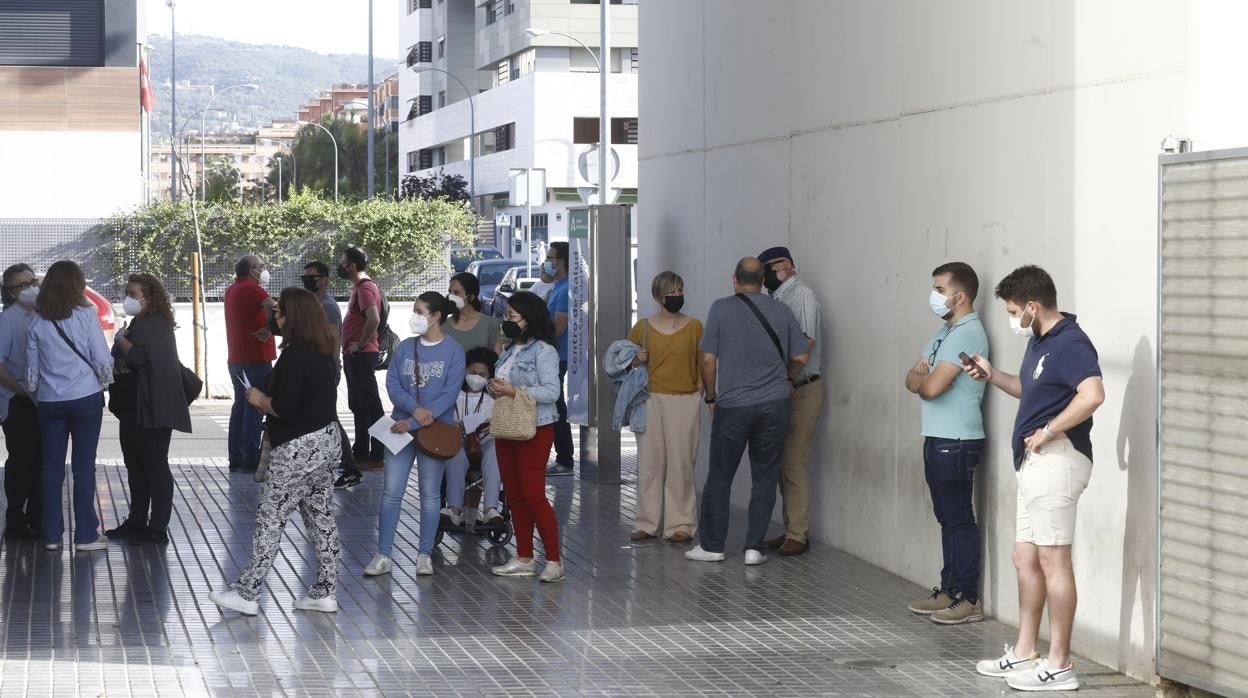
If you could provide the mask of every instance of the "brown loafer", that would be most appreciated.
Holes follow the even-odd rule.
[[[683,531],[679,531],[667,538],[668,541],[674,543],[687,543],[692,541],[692,536],[688,533]]]
[[[630,541],[635,542],[641,542],[656,539],[655,535],[643,531],[637,530],[630,535]]]
[[[809,542],[802,542],[792,538],[787,538],[779,548],[777,553],[781,556],[797,556],[806,553],[809,549]]]
[[[764,543],[769,549],[779,549],[788,539],[783,535],[771,539],[765,540]]]

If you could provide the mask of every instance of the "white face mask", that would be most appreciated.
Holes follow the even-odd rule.
[[[458,310],[462,310],[465,306],[465,300],[457,295],[453,294],[449,294],[448,297]]]
[[[475,374],[467,374],[465,378],[467,384],[471,392],[480,392],[488,382],[488,378],[487,377]]]
[[[142,309],[142,302],[139,300],[128,295],[123,301],[122,306],[126,315],[133,317],[138,315]]]
[[[1025,308],[1018,316],[1011,316],[1009,319],[1011,330],[1016,334],[1025,337],[1033,337],[1035,334],[1033,328],[1037,319],[1036,314],[1032,313],[1030,322],[1026,326],[1022,326],[1021,315],[1026,313]]]
[[[947,305],[948,298],[933,289],[929,296],[929,306],[933,314],[937,317],[942,319],[951,312]]]
[[[20,303],[28,307],[34,307],[39,291],[38,287],[29,287],[22,290],[19,295],[18,299]]]
[[[413,313],[409,319],[409,326],[413,336],[422,336],[428,329],[428,317]]]
[[[261,271],[259,278],[259,284],[263,286],[267,286],[271,279],[270,272],[266,269]]]

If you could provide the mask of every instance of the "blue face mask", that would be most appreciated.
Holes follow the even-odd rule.
[[[554,263],[548,260],[543,263],[542,268],[543,273],[547,275],[552,277],[556,275],[556,269]]]

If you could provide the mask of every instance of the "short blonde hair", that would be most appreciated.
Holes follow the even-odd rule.
[[[683,289],[683,279],[678,275],[670,271],[664,271],[654,277],[651,287],[652,293],[652,297],[661,301],[665,296],[678,288]]]

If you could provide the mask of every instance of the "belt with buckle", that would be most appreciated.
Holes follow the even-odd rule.
[[[794,382],[794,388],[799,388],[812,383],[819,381],[821,376],[817,374],[815,375],[802,378]]]

